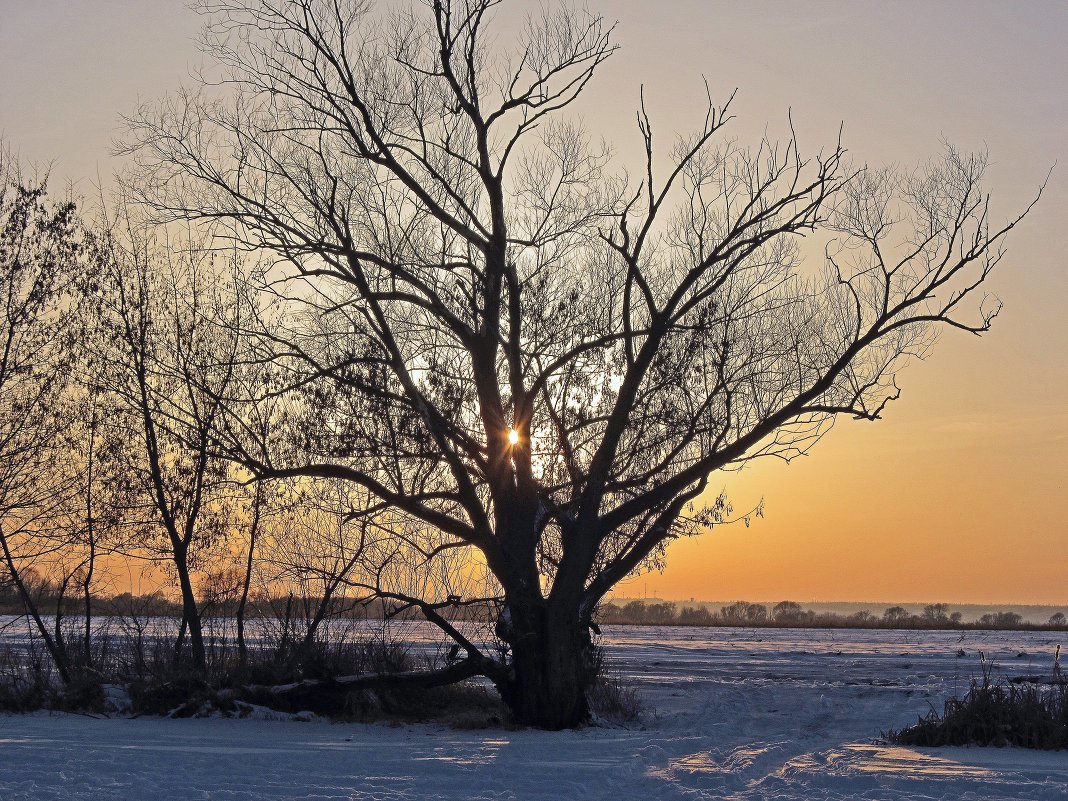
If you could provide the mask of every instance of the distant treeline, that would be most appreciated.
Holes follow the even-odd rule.
[[[274,595],[256,593],[249,598],[244,614],[248,619],[267,618],[278,620],[315,618],[315,623],[333,619],[359,620],[364,619],[379,620],[389,618],[401,620],[423,620],[417,609],[380,598],[355,598],[337,594],[324,599],[321,595],[301,593]],[[100,618],[145,619],[155,617],[182,617],[182,605],[180,600],[157,591],[144,594],[123,593],[112,595],[93,595],[94,616]],[[65,593],[54,583],[34,576],[32,584],[36,606],[50,610],[61,618],[79,615],[83,610],[84,598]],[[200,600],[200,615],[205,619],[235,617],[239,603],[233,598],[208,595]],[[0,581],[0,615],[23,616],[27,611],[22,599],[9,582]],[[486,605],[466,605],[443,610],[444,617],[454,620],[485,620],[490,611]]]
[[[961,612],[949,612],[949,604],[928,604],[918,613],[911,613],[902,606],[889,606],[878,615],[866,609],[848,614],[807,609],[792,601],[783,601],[773,605],[739,601],[721,606],[718,611],[702,604],[661,601],[633,600],[601,604],[595,617],[599,624],[715,627],[941,629],[1046,630],[1068,630],[1068,618],[1064,612],[1055,612],[1044,624],[1028,621],[1015,611],[988,612],[972,620],[964,620]],[[340,594],[329,598],[306,594],[268,595],[260,594],[251,597],[245,615],[250,618],[270,618],[278,620],[315,617],[319,621],[330,619],[423,619],[417,610],[378,598],[356,600]],[[128,592],[93,598],[97,616],[121,618],[181,617],[182,603],[159,592],[137,595]],[[55,609],[62,615],[78,615],[82,601],[76,597],[62,597],[61,588],[35,576],[35,595],[40,605]],[[498,615],[490,602],[443,608],[440,613],[450,620],[494,621]],[[233,598],[210,597],[202,604],[201,613],[206,618],[232,617],[237,610]],[[26,611],[21,599],[9,583],[0,582],[0,615],[22,615]]]
[[[902,606],[889,606],[879,615],[867,610],[846,614],[811,611],[792,601],[783,601],[772,606],[741,601],[722,606],[718,612],[701,605],[682,605],[671,602],[634,600],[619,604],[610,602],[600,606],[598,620],[601,624],[756,627],[841,628],[1063,630],[1068,629],[1068,620],[1063,612],[1054,613],[1044,625],[1027,622],[1019,613],[1008,611],[987,613],[974,620],[966,621],[960,612],[950,613],[948,604],[927,604],[919,614],[911,614]]]

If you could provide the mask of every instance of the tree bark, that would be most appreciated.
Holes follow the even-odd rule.
[[[245,639],[245,616],[255,561],[255,553],[263,500],[263,491],[262,482],[257,482],[253,502],[253,515],[249,533],[249,544],[246,556],[246,563],[240,598],[236,612],[237,640],[239,655],[239,663],[242,668],[247,665],[247,647]]]
[[[595,678],[595,653],[588,627],[581,623],[577,610],[560,609],[543,602],[536,604],[512,601],[507,606],[509,618],[505,634],[512,648],[511,664],[507,675],[497,682],[499,691],[517,723],[550,730],[572,728],[588,722],[590,715],[587,694]]]
[[[200,675],[207,674],[206,658],[201,625],[200,615],[192,585],[184,548],[175,548],[174,559],[180,586],[183,610],[183,622],[187,628],[190,640],[194,671]]]

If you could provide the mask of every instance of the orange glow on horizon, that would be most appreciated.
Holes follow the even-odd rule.
[[[702,124],[707,89],[719,100],[740,89],[724,139],[748,147],[796,127],[804,158],[812,158],[840,134],[855,163],[913,165],[939,153],[942,138],[966,151],[989,150],[990,222],[999,223],[1028,204],[1054,164],[1040,204],[1007,240],[1005,258],[988,285],[1006,304],[990,333],[979,338],[946,331],[927,360],[911,363],[901,372],[902,395],[874,425],[841,420],[809,456],[788,465],[770,459],[710,478],[709,499],[724,491],[736,510],[751,509],[763,498],[767,515],[744,525],[723,525],[700,537],[676,540],[668,549],[665,572],[640,575],[615,589],[618,596],[675,599],[1068,604],[1068,467],[1068,323],[1063,307],[1068,291],[1068,168],[1068,47],[1068,3],[924,4],[921,13],[886,3],[810,3],[785,12],[770,0],[651,3],[634,0],[589,0],[589,10],[617,20],[620,51],[598,71],[568,119],[581,120],[594,144],[604,137],[614,155],[608,170],[640,169],[645,150],[634,116],[642,94],[658,135],[658,182],[668,170],[671,144]],[[202,20],[182,3],[141,3],[137,14],[109,0],[74,3],[7,3],[0,39],[10,69],[0,72],[0,135],[27,162],[53,165],[51,187],[59,195],[68,180],[92,198],[91,181],[123,166],[111,153],[119,115],[173,90],[201,59],[195,40]],[[507,47],[536,3],[522,0],[500,6],[492,35]],[[510,446],[530,446],[512,427],[502,434]]]

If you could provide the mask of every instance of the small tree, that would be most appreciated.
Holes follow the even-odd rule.
[[[768,611],[764,605],[739,601],[721,608],[721,614],[725,621],[736,624],[761,624],[767,621]]]
[[[937,623],[941,623],[948,620],[948,606],[942,603],[924,605],[922,616],[925,620]]]
[[[375,538],[366,516],[356,511],[364,508],[366,499],[361,492],[355,498],[346,482],[322,482],[316,485],[307,485],[292,487],[288,500],[282,503],[279,521],[267,529],[267,562],[271,586],[285,589],[299,604],[304,630],[292,644],[294,656],[299,660],[309,655],[323,624],[339,611],[338,605],[350,612],[366,595],[371,577],[368,570],[372,558],[364,551],[373,549]],[[358,587],[355,600],[341,597],[348,589]]]
[[[47,626],[42,616],[32,577],[50,575],[57,564],[75,559],[84,565],[80,545],[68,526],[67,516],[78,495],[80,465],[69,450],[67,402],[78,331],[71,309],[73,290],[81,269],[84,244],[83,231],[73,202],[49,202],[45,180],[25,177],[0,142],[0,555],[6,580],[11,583],[40,634],[63,682],[71,681],[70,663],[60,626],[59,606],[54,627]],[[58,586],[65,589],[75,569],[70,569]]]
[[[96,388],[109,397],[113,413],[106,422],[112,436],[124,440],[121,471],[132,484],[132,505],[125,510],[126,522],[140,533],[133,546],[145,549],[173,570],[181,597],[182,615],[176,646],[177,657],[188,633],[194,671],[205,672],[206,662],[200,608],[194,586],[194,571],[229,526],[232,487],[229,463],[219,458],[213,447],[220,409],[219,398],[234,378],[237,328],[219,325],[233,313],[236,294],[226,294],[227,273],[212,253],[189,240],[175,245],[154,240],[151,229],[138,225],[124,212],[124,236],[116,226],[97,235],[92,254],[94,270],[92,314],[96,322],[94,350],[100,367]]]
[[[908,619],[909,615],[906,609],[900,606],[894,606],[886,609],[883,615],[883,620],[892,625],[901,623]]]
[[[1018,629],[1024,621],[1020,614],[1009,611],[1001,611],[999,612],[983,614],[978,621],[979,625],[986,628],[999,629]]]
[[[800,621],[804,616],[804,611],[799,603],[791,601],[781,601],[774,606],[772,613],[772,617],[776,622],[783,623],[795,623]]]
[[[598,602],[621,578],[659,564],[671,539],[699,533],[731,516],[729,503],[706,494],[711,475],[759,456],[805,453],[839,414],[874,421],[898,394],[897,373],[908,358],[925,352],[941,328],[987,331],[1000,306],[972,297],[1002,258],[1001,243],[1020,218],[993,224],[981,182],[987,160],[948,149],[943,158],[909,174],[850,166],[840,144],[806,155],[792,134],[746,148],[723,136],[731,105],[708,100],[702,126],[677,140],[666,159],[643,101],[636,122],[646,158],[630,178],[611,167],[609,154],[564,114],[615,50],[609,27],[596,15],[560,8],[532,18],[512,44],[497,46],[487,32],[498,0],[436,0],[381,20],[358,0],[205,0],[206,40],[234,93],[227,99],[184,91],[130,120],[129,146],[141,170],[130,186],[161,219],[200,221],[241,246],[275,254],[273,268],[253,277],[277,304],[283,325],[261,334],[314,414],[301,449],[267,449],[244,434],[229,441],[230,453],[262,477],[338,478],[364,488],[391,517],[399,562],[436,576],[461,563],[488,567],[501,612],[496,630],[508,647],[503,661],[462,636],[437,612],[451,601],[438,581],[403,599],[454,638],[465,657],[448,676],[489,675],[520,722],[554,728],[584,721],[595,660],[589,625]],[[807,266],[798,240],[818,231],[827,241],[824,259]]]

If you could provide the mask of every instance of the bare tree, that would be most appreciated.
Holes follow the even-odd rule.
[[[256,561],[256,555],[265,513],[265,484],[256,482],[249,504],[249,520],[247,528],[248,541],[245,552],[244,569],[241,580],[239,597],[235,612],[236,632],[240,663],[243,667],[247,662],[247,647],[245,635],[246,616]]]
[[[204,641],[193,573],[228,531],[232,486],[229,464],[215,456],[213,429],[219,413],[219,400],[234,375],[235,329],[216,324],[232,311],[233,294],[226,294],[226,269],[220,267],[212,254],[191,241],[161,242],[154,239],[156,233],[120,215],[125,232],[114,226],[99,237],[92,256],[98,268],[97,295],[99,386],[113,398],[113,413],[107,424],[125,443],[123,470],[137,488],[136,502],[126,511],[126,525],[138,528],[143,536],[133,545],[163,559],[175,573],[182,603],[182,614],[175,654],[180,654],[187,631],[195,671],[206,671]]]
[[[83,558],[80,546],[66,525],[71,502],[78,496],[79,464],[69,451],[67,404],[74,348],[78,333],[70,306],[81,267],[84,235],[73,201],[54,203],[47,196],[45,179],[25,176],[0,142],[0,554],[7,580],[13,584],[65,683],[71,681],[71,668],[60,625],[62,592],[53,628],[45,624],[31,578],[38,574],[49,578],[60,561]],[[66,587],[73,570],[69,570],[61,586]]]
[[[263,555],[258,568],[270,594],[285,598],[284,607],[275,602],[283,626],[278,636],[280,654],[298,663],[309,653],[324,624],[334,617],[355,611],[362,598],[345,596],[346,591],[362,569],[368,526],[365,518],[354,510],[351,487],[341,482],[312,483],[305,480],[275,483],[283,500],[276,501],[271,519],[263,528]]]
[[[48,455],[52,473],[69,473],[69,495],[54,499],[62,502],[54,512],[52,526],[56,547],[54,566],[60,590],[56,606],[55,637],[73,663],[75,657],[84,667],[94,667],[94,593],[107,583],[110,573],[106,560],[117,548],[121,549],[126,510],[130,499],[130,483],[121,470],[124,461],[118,457],[126,444],[113,438],[114,431],[103,422],[110,410],[108,400],[95,384],[97,377],[89,350],[83,347],[84,338],[72,347],[64,368],[69,372],[63,397],[57,405],[63,423],[56,449]],[[65,642],[61,622],[67,593],[80,595],[81,616],[80,649],[74,653]],[[85,332],[81,319],[76,329]],[[74,312],[81,316],[75,302]]]
[[[732,104],[708,101],[703,126],[676,141],[666,161],[643,101],[636,121],[646,157],[635,179],[612,173],[609,155],[564,115],[616,47],[601,17],[564,8],[533,18],[510,46],[495,46],[486,31],[499,0],[434,0],[383,19],[355,0],[205,0],[207,46],[220,63],[219,85],[176,94],[130,119],[128,145],[140,168],[132,188],[161,219],[198,221],[241,247],[276,254],[276,263],[253,277],[277,309],[255,348],[276,365],[304,418],[298,447],[269,448],[234,415],[225,415],[227,448],[262,478],[338,478],[368,491],[398,542],[411,542],[427,571],[446,557],[489,568],[500,595],[498,633],[510,648],[501,659],[454,631],[440,610],[454,598],[403,598],[456,639],[464,656],[448,676],[489,675],[519,721],[553,729],[585,720],[592,659],[591,614],[606,592],[626,575],[658,563],[671,539],[699,533],[731,516],[728,502],[705,494],[712,474],[766,454],[790,459],[818,441],[837,414],[876,420],[898,393],[896,374],[906,359],[927,349],[940,328],[985,332],[1000,306],[975,295],[1002,257],[1002,241],[1023,215],[995,225],[981,184],[986,158],[948,152],[912,175],[848,166],[841,144],[805,155],[793,134],[746,148],[722,136]],[[826,258],[805,260],[798,240],[822,231]]]

